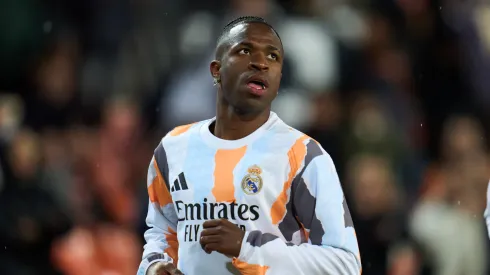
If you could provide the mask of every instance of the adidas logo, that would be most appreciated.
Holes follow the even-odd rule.
[[[170,191],[173,192],[183,190],[188,190],[188,186],[183,172],[178,175],[178,179],[176,179],[171,187]]]

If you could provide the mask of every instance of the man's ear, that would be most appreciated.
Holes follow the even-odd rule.
[[[213,60],[210,65],[210,72],[215,81],[216,81],[220,80],[220,74],[221,62],[217,60]]]

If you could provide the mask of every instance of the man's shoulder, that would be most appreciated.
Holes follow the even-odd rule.
[[[280,123],[275,124],[275,126],[273,130],[274,131],[276,135],[281,136],[281,138],[285,138],[300,142],[300,140],[305,144],[312,142],[321,147],[319,143],[313,138],[305,133],[289,125],[282,121],[278,122]]]
[[[207,123],[210,120],[202,120],[204,121],[195,122],[184,125],[177,126],[168,132],[161,140],[161,144],[164,145],[173,144],[183,142],[183,141],[188,139],[191,135],[200,133],[199,132],[199,130],[203,124]]]
[[[200,125],[203,121],[199,122],[195,122],[184,125],[177,126],[167,133],[167,135],[163,138],[172,138],[177,137],[191,133],[196,127],[194,126]]]
[[[274,139],[277,140],[276,146],[280,146],[286,148],[298,156],[305,155],[309,158],[315,158],[316,156],[325,155],[329,156],[320,143],[312,137],[305,133],[281,121],[282,122],[278,123],[271,129],[274,133],[275,137]]]

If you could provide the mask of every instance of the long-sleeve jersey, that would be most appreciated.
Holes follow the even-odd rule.
[[[186,275],[211,274],[215,275],[230,274],[267,275],[302,274],[312,275],[337,274],[361,274],[361,266],[356,234],[333,161],[320,145],[313,139],[287,125],[272,112],[269,119],[263,126],[245,138],[231,141],[219,139],[210,132],[209,126],[215,119],[208,120],[176,128],[165,136],[155,150],[148,172],[149,209],[146,221],[149,227],[145,234],[146,243],[138,275],[143,275],[151,264],[157,261],[171,261]],[[246,232],[239,256],[232,259],[217,252],[205,253],[199,242],[203,221],[221,218],[227,219]]]
[[[488,186],[487,193],[487,206],[485,211],[484,214],[486,221],[488,233],[490,239],[490,181]]]

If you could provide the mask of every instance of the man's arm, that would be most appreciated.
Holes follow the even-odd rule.
[[[487,206],[484,215],[486,220],[487,228],[489,236],[490,238],[490,181],[488,186],[487,193]]]
[[[149,267],[158,262],[173,262],[177,267],[178,255],[178,243],[176,231],[177,225],[177,218],[168,186],[168,169],[166,155],[161,142],[155,151],[155,154],[149,165],[147,181],[149,200],[148,212],[146,222],[149,228],[144,235],[146,242],[144,247],[143,258],[137,273],[139,275],[145,275]]]
[[[282,221],[279,222],[279,227],[285,236],[287,242],[271,234],[258,231],[246,232],[241,246],[241,250],[238,257],[234,259],[233,264],[244,274],[265,274],[269,270],[268,274],[361,274],[360,256],[355,231],[334,164],[329,155],[314,141],[310,140],[306,146],[307,152],[294,152],[300,154],[306,155],[303,162],[303,167],[293,179],[288,202],[284,208],[294,215],[283,215]],[[291,244],[291,240],[298,237],[299,232],[291,232],[295,222],[301,225],[304,236],[306,236],[307,242],[297,245]],[[274,213],[272,215],[274,221]]]

